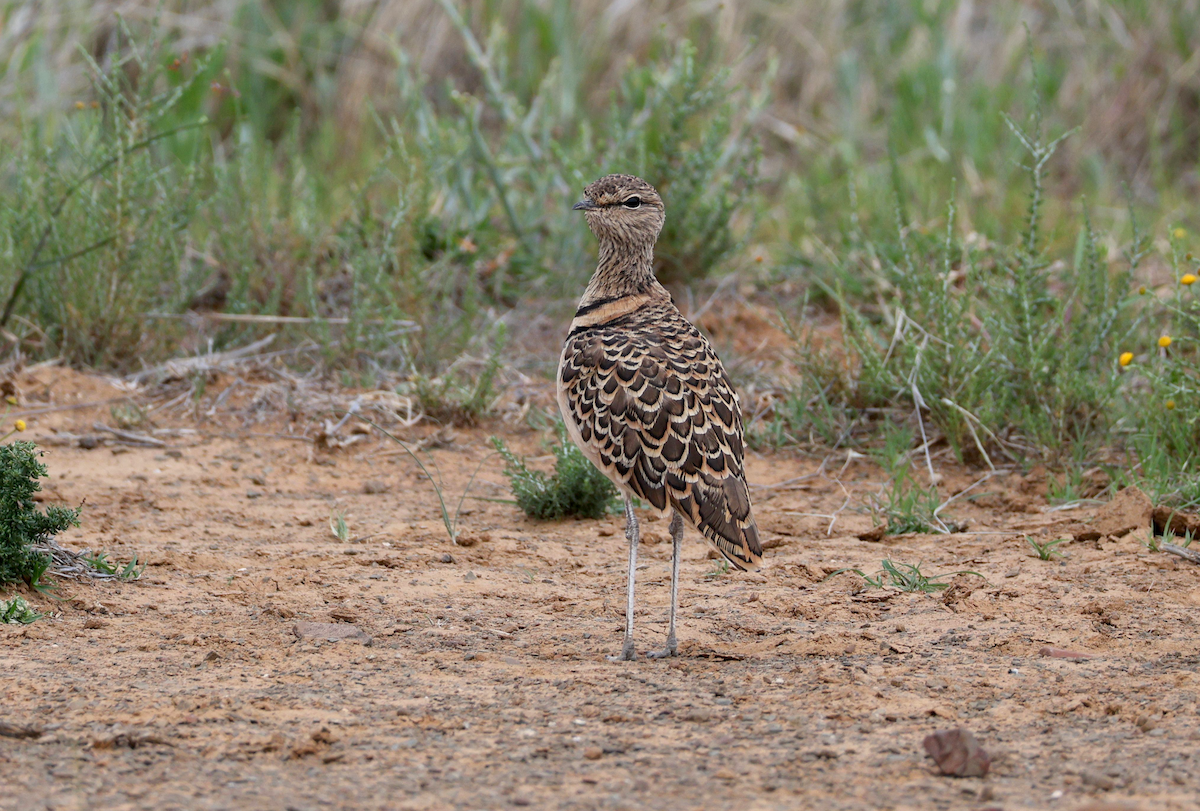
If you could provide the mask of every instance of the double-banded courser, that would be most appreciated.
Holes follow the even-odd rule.
[[[743,429],[738,399],[727,374],[706,338],[676,309],[669,294],[653,275],[653,247],[665,221],[663,201],[653,187],[638,177],[611,174],[585,187],[585,198],[573,207],[584,212],[590,229],[599,240],[599,263],[578,306],[563,348],[557,379],[557,398],[569,434],[582,451],[617,487],[624,497],[629,556],[625,641],[618,661],[637,658],[633,636],[634,588],[640,530],[631,499],[637,496],[662,513],[671,512],[672,564],[670,620],[666,647],[650,657],[672,656],[677,652],[676,627],[680,549],[684,520],[696,528],[738,569],[758,569],[762,551],[751,507],[743,462]]]

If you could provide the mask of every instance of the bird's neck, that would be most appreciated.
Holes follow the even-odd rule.
[[[586,306],[599,300],[620,298],[632,294],[666,292],[654,277],[653,268],[653,243],[642,245],[617,244],[611,240],[601,238],[598,265],[580,301],[580,306]]]

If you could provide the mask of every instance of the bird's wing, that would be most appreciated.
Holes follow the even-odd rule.
[[[565,345],[558,380],[560,406],[585,454],[612,480],[660,510],[674,508],[702,532],[732,564],[742,569],[758,568],[762,553],[744,474],[742,422],[736,394],[726,372],[706,339],[671,306],[669,312],[637,312],[605,323],[573,330]]]

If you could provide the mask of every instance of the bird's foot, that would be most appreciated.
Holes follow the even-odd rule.
[[[652,659],[668,658],[677,655],[677,645],[674,639],[668,640],[667,646],[663,649],[658,651],[651,651],[646,654],[647,658]]]
[[[626,638],[623,647],[622,652],[618,655],[611,655],[606,658],[610,661],[616,662],[623,661],[635,661],[637,657],[634,643],[632,638]]]

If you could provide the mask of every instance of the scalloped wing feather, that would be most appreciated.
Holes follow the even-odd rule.
[[[744,471],[743,428],[737,396],[728,376],[708,342],[670,302],[649,302],[600,323],[575,323],[565,344],[558,373],[558,401],[570,434],[588,458],[625,493],[638,496],[660,511],[674,509],[696,528],[738,569],[758,569],[762,552]]]

